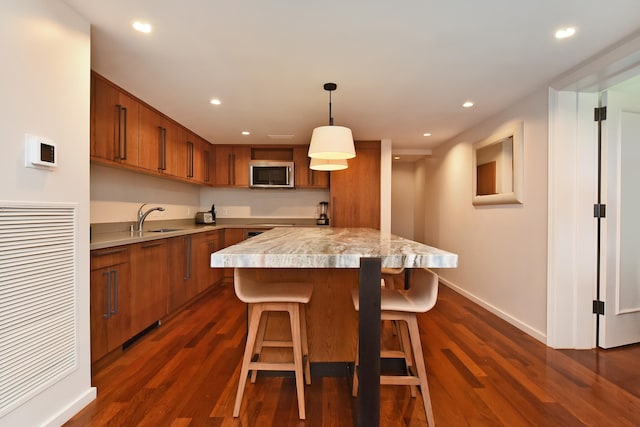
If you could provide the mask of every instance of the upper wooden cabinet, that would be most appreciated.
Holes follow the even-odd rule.
[[[91,160],[124,167],[155,175],[170,176],[185,181],[209,185],[213,183],[212,168],[213,151],[211,144],[166,116],[126,92],[97,74],[91,73]]]
[[[330,200],[330,225],[334,227],[365,227],[380,229],[380,192],[381,146],[379,141],[357,141],[355,145],[356,151],[356,157],[348,160],[348,168],[344,170],[331,172]]]
[[[131,166],[138,166],[139,133],[138,134],[139,106],[137,101],[117,88],[107,81],[92,73],[91,84],[91,147],[90,152],[92,159],[104,160]]]
[[[181,129],[177,124],[146,105],[140,105],[140,156],[139,165],[143,168],[147,170],[179,177],[186,177],[186,163],[185,154],[179,141],[179,133]]]
[[[297,146],[293,148],[293,153],[295,168],[295,188],[329,188],[329,172],[313,170],[309,168],[310,159],[308,156],[308,146]]]
[[[251,153],[250,146],[246,145],[214,145],[215,161],[215,174],[214,185],[220,186],[249,187],[249,161],[251,157]]]
[[[212,184],[212,162],[213,146],[203,139],[184,128],[180,135],[178,146],[181,167],[180,176],[199,183],[208,184]]]

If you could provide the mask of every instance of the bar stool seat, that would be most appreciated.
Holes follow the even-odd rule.
[[[395,289],[381,288],[381,320],[405,321],[408,332],[408,336],[405,332],[400,334],[401,351],[381,351],[381,358],[390,357],[404,357],[408,370],[407,375],[380,375],[380,384],[393,385],[410,385],[412,389],[411,396],[415,397],[414,386],[419,386],[422,394],[425,411],[429,426],[435,426],[420,336],[416,314],[426,312],[434,307],[437,299],[438,287],[438,277],[433,271],[426,269],[413,269],[410,275],[410,289],[406,291]],[[354,374],[352,394],[357,397],[358,385],[358,358],[357,351]],[[359,289],[352,289],[352,299],[355,309],[359,312]],[[413,362],[409,351],[409,347],[413,351]],[[417,372],[413,372],[414,365]]]
[[[255,280],[242,274],[242,269],[235,269],[234,276],[234,287],[236,295],[241,301],[250,304],[249,326],[234,409],[233,416],[238,418],[248,374],[252,372],[252,382],[256,381],[256,374],[258,370],[281,371],[294,371],[300,419],[305,419],[304,382],[305,375],[307,384],[311,383],[305,315],[304,307],[311,299],[313,288],[312,283],[296,282],[272,282],[266,283]],[[264,339],[266,327],[266,316],[262,315],[270,312],[288,312],[291,330],[291,341],[270,341]],[[260,354],[263,347],[291,347],[293,352],[293,362],[265,362],[260,360]]]

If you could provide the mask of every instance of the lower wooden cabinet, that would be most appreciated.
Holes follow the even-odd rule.
[[[222,247],[224,231],[215,230],[187,235],[92,251],[91,255],[90,280],[91,361],[95,362],[168,314],[175,312],[199,294],[220,283],[223,278],[223,268],[210,269],[210,255]],[[244,239],[244,230],[239,228],[240,234]]]
[[[117,348],[131,336],[130,285],[130,277],[129,247],[108,248],[110,249],[92,251],[90,265],[90,320],[91,342],[91,362],[96,361],[111,351]]]
[[[169,312],[173,312],[180,307],[197,294],[198,290],[197,277],[194,270],[194,240],[197,240],[197,235],[187,235],[169,239],[169,273],[168,306]]]
[[[218,230],[213,232],[203,233],[197,243],[197,250],[195,256],[197,272],[196,272],[198,287],[198,292],[202,292],[215,285],[223,279],[223,269],[219,268],[211,268],[210,265],[211,254],[222,248],[221,244],[220,233]]]
[[[132,245],[131,257],[132,269],[131,292],[131,325],[135,333],[139,332],[166,316],[168,312],[167,308],[168,302],[168,267],[167,263],[169,252],[167,239],[161,239]]]
[[[219,268],[215,269],[210,268],[210,254],[220,249],[222,231],[212,231],[171,238],[169,240],[169,275],[168,298],[168,308],[169,312],[175,311],[196,296],[222,281],[223,275],[223,270]]]

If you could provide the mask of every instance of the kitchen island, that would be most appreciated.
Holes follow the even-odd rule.
[[[361,258],[379,258],[382,268],[457,268],[457,255],[446,251],[393,235],[384,234],[377,230],[364,228],[302,227],[288,227],[271,230],[237,244],[211,254],[211,267],[231,267],[242,270],[237,273],[265,282],[282,281],[305,281],[314,283],[314,293],[307,311],[307,323],[309,331],[309,355],[311,363],[328,362],[352,362],[355,358],[358,316],[351,302],[351,289],[359,286],[359,271]],[[278,321],[269,319],[271,334],[277,334],[279,329],[287,330],[286,319],[281,319],[283,328],[276,327]]]
[[[456,268],[458,260],[457,255],[440,249],[368,228],[293,227],[270,230],[250,239],[211,254],[211,267],[233,267],[237,277],[246,277],[263,282],[304,281],[314,283],[313,295],[306,311],[310,361],[312,365],[324,362],[351,362],[355,361],[356,339],[360,339],[360,374],[358,412],[358,425],[379,426],[380,326],[380,286],[381,268],[439,268]],[[268,318],[267,339],[286,339],[286,318]],[[351,289],[359,286],[360,312],[356,312],[351,301]],[[281,358],[283,354],[273,353],[270,357]]]

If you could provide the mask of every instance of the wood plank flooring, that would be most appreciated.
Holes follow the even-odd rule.
[[[640,426],[640,345],[611,350],[561,351],[550,349],[470,301],[441,285],[438,302],[432,312],[418,316],[436,424],[445,426]],[[305,386],[307,421],[298,421],[294,378],[259,377],[255,384],[248,383],[239,420],[231,417],[243,349],[246,320],[245,306],[234,297],[232,285],[218,287],[188,308],[139,340],[110,363],[103,363],[93,374],[93,385],[98,388],[98,398],[65,425],[69,427],[82,426],[341,426],[354,425],[357,403],[350,393],[351,377],[315,377],[311,386]],[[411,398],[407,386],[381,386],[381,426],[427,426],[421,400]]]

